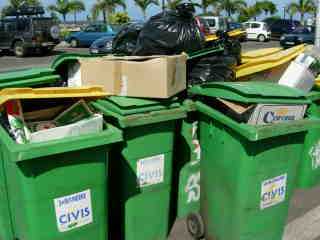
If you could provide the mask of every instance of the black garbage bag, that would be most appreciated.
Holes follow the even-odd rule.
[[[241,65],[242,61],[241,53],[242,49],[241,44],[238,39],[229,39],[229,40],[225,42],[225,55],[230,56],[231,56],[235,57],[237,61],[237,65]]]
[[[213,56],[211,57],[203,58],[197,61],[188,64],[188,85],[191,86],[196,85],[213,82],[235,81],[236,77],[235,70],[236,62],[236,58],[229,56]]]
[[[124,26],[116,35],[113,40],[112,45],[112,53],[115,54],[128,55],[132,55],[132,54],[136,48],[137,40],[143,25],[142,23],[132,23]]]
[[[219,31],[215,34],[221,39],[220,42],[222,42],[222,43],[224,47],[224,55],[227,56],[231,56],[235,57],[237,61],[237,65],[240,65],[242,61],[241,57],[242,47],[240,42],[238,39],[229,37],[228,33],[224,31]]]
[[[176,10],[165,11],[150,18],[141,31],[138,38],[137,47],[134,55],[146,56],[147,55],[169,55],[180,54],[183,52],[192,52],[200,50],[205,46],[205,38],[195,20],[194,15],[195,10],[193,4],[189,3],[185,3],[177,6]]]

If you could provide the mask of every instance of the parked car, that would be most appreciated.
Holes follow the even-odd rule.
[[[90,46],[89,51],[92,54],[111,54],[112,52],[112,44],[114,36],[108,36],[100,38],[93,42],[94,43]]]
[[[70,34],[65,40],[74,48],[79,47],[89,47],[96,40],[102,37],[113,36],[115,36],[116,32],[116,31],[112,26],[105,24],[91,24],[82,31]]]
[[[218,31],[226,31],[228,27],[227,22],[227,20],[225,18],[216,16],[201,16],[201,18],[207,22],[209,26],[210,32],[211,34],[215,34]]]
[[[248,21],[250,22],[245,22],[243,25],[247,33],[247,39],[252,40],[257,40],[260,42],[262,42],[269,41],[271,37],[271,33],[266,23],[262,22],[254,21]]]
[[[241,23],[233,22],[229,22],[228,25],[228,31],[240,30],[241,32],[239,36],[238,37],[239,41],[242,42],[246,41],[247,39],[247,34],[242,24]]]
[[[23,8],[19,12],[15,12],[7,15],[4,19],[0,20],[0,50],[9,50],[14,52],[17,57],[24,57],[29,53],[33,51],[37,51],[44,54],[49,52],[53,50],[56,45],[59,44],[60,30],[52,18],[38,17],[38,15],[44,13],[44,10],[37,7],[36,9],[28,8],[26,13]],[[13,15],[14,17],[10,16]]]
[[[304,43],[309,44],[314,44],[315,38],[315,29],[313,28],[310,29],[306,27],[297,27],[292,33],[288,34],[284,34],[280,39],[280,45],[286,48],[289,47],[290,47]]]
[[[194,19],[196,19],[197,24],[199,27],[201,32],[205,35],[209,35],[210,33],[210,27],[207,21],[198,16]]]
[[[284,34],[288,34],[294,31],[297,27],[301,26],[300,22],[295,20],[281,19],[279,19],[274,21],[268,26],[271,32],[271,38],[274,39],[280,39],[280,37]]]

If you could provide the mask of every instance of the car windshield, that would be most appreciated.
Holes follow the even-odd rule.
[[[114,33],[115,32],[119,32],[121,30],[122,26],[123,25],[110,25],[110,26]]]
[[[238,23],[230,23],[229,25],[231,29],[235,29],[242,28],[242,24]]]
[[[53,26],[54,22],[55,21],[51,18],[33,18],[33,26],[35,30],[45,30]]]

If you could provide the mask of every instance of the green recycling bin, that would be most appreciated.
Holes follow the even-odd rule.
[[[178,123],[177,134],[174,147],[175,151],[173,162],[173,173],[172,210],[172,218],[171,222],[173,223],[178,219],[182,219],[187,217],[192,214],[199,214],[200,210],[200,169],[201,149],[198,137],[198,116],[194,102],[186,99],[183,104],[187,112],[187,117]],[[188,227],[188,231],[192,231],[192,228]],[[203,231],[197,234],[198,235],[202,235]]]
[[[297,186],[300,188],[310,188],[315,186],[320,183],[320,126],[317,128],[315,128],[309,131],[306,137],[305,142],[302,158],[301,162],[300,162],[298,175]],[[320,91],[313,91],[308,94],[308,98],[313,102],[308,109],[307,114],[310,118],[320,118]]]
[[[302,152],[306,131],[317,125],[319,121],[306,119],[296,120],[303,116],[305,107],[309,103],[298,90],[270,83],[219,83],[195,87],[190,91],[201,98],[195,103],[200,113],[200,141],[202,149],[201,170],[201,214],[204,222],[206,239],[233,240],[281,240],[288,212],[288,206],[295,185],[298,166]],[[242,113],[239,118],[238,113]]]
[[[106,240],[108,231],[107,207],[106,205],[108,194],[106,169],[108,165],[108,154],[111,144],[122,140],[122,131],[106,123],[104,131],[94,134],[90,134],[37,143],[18,144],[9,135],[6,129],[0,124],[0,165],[0,239],[5,240],[23,239],[28,240],[86,240],[90,239],[101,240]],[[104,96],[78,89],[74,90],[70,89],[56,88],[52,90],[48,88],[35,90],[27,89],[17,89],[14,95],[14,89],[6,96],[0,92],[0,101],[2,106],[6,101],[16,99],[27,100],[34,105],[41,99],[57,101],[62,98],[76,99],[80,98]]]
[[[96,109],[104,114],[106,119],[114,124],[123,130],[124,142],[112,150],[109,169],[111,196],[110,201],[110,238],[115,239],[136,240],[167,239],[169,228],[170,200],[171,193],[173,149],[177,121],[186,117],[185,111],[180,104],[172,100],[166,100],[160,101],[134,98],[120,97],[111,97],[107,99],[96,101],[93,105]]]

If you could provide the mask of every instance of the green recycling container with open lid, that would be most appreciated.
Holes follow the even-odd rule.
[[[108,188],[108,177],[106,173],[109,158],[108,154],[112,144],[122,140],[122,134],[120,130],[106,122],[103,130],[95,133],[66,137],[62,139],[42,142],[19,144],[10,136],[6,128],[1,123],[0,128],[0,227],[0,239],[5,240],[21,239],[44,240],[81,240],[94,239],[107,240],[108,224],[107,219],[108,209],[106,205],[109,193]],[[38,106],[40,101],[44,100],[61,104],[65,104],[65,100],[74,101],[85,100],[89,102],[107,95],[101,88],[91,87],[93,88],[41,88],[33,89],[29,88],[7,89],[0,91],[0,105],[12,100],[20,100],[23,106],[26,102],[33,107]]]
[[[288,117],[292,112],[287,106],[296,107],[295,111],[303,109],[311,102],[298,90],[272,83],[244,82],[242,83],[215,83],[192,88],[190,92],[195,95],[197,108],[200,114],[201,174],[201,215],[204,222],[206,239],[233,240],[239,240],[243,239],[250,240],[281,240],[288,212],[289,203],[296,181],[298,167],[301,157],[305,136],[307,131],[319,124],[319,120],[304,119],[295,121],[293,117]],[[270,106],[266,110],[260,109],[260,114],[255,116],[262,120],[249,123],[246,120],[235,120],[233,115],[229,115],[225,108],[220,108],[221,100],[245,106],[263,104]],[[266,115],[274,112],[273,117],[264,121]],[[302,111],[300,117],[304,117],[304,111]]]
[[[177,122],[186,116],[185,110],[175,99],[167,100],[160,100],[144,99],[113,96],[102,100],[98,100],[92,104],[97,110],[103,113],[105,118],[116,126],[123,130],[124,143],[119,145],[111,152],[110,169],[109,173],[112,196],[110,204],[110,234],[111,239],[140,240],[161,239],[166,240],[169,230],[169,219],[171,194],[172,168],[174,140]]]
[[[301,188],[309,188],[317,186],[320,182],[320,126],[313,129],[308,132],[305,140],[304,149],[302,157],[302,161],[300,162],[298,178],[297,182],[297,186]],[[307,114],[309,118],[320,118],[320,92],[315,90],[310,92],[307,97],[313,102],[308,109]]]

